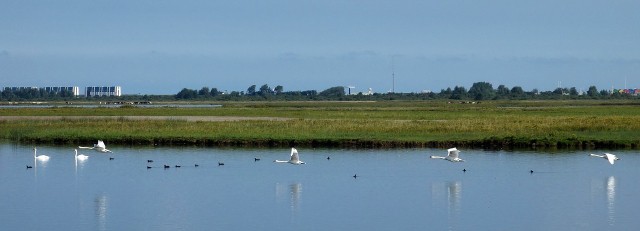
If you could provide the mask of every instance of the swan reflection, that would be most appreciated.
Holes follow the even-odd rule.
[[[434,203],[442,203],[446,201],[447,205],[446,206],[448,210],[448,217],[450,228],[455,229],[455,226],[459,223],[459,219],[461,211],[462,187],[462,182],[458,181],[445,182],[447,183],[440,182],[436,182],[432,183],[432,199]]]
[[[95,198],[94,202],[95,204],[95,214],[97,219],[98,229],[99,230],[106,230],[108,202],[108,199],[106,195],[102,194]]]
[[[598,179],[596,178],[592,179],[591,188],[591,192],[592,200],[599,202],[606,198],[606,211],[607,223],[610,225],[614,225],[616,216],[616,194],[617,182],[615,176],[610,176],[603,179],[602,178]],[[599,205],[603,205],[605,204],[596,203]]]
[[[293,209],[297,209],[299,206],[301,193],[302,191],[302,186],[300,183],[290,184],[290,197],[291,208]]]
[[[276,186],[276,197],[281,199],[287,195],[289,200],[291,210],[294,211],[298,209],[301,199],[302,188],[302,184],[300,183],[294,183],[290,184],[287,186],[283,184],[277,183]]]
[[[35,152],[36,148],[34,148],[34,161],[33,163],[34,175],[36,182],[38,178],[38,169],[45,169],[49,160],[49,159],[48,155],[46,158],[38,158],[35,156]],[[40,155],[43,156],[45,155]]]
[[[49,161],[50,157],[46,155],[37,155],[37,148],[34,147],[33,150],[34,162],[34,166],[36,173],[38,168],[38,163],[40,163],[40,167],[42,168],[46,167],[47,162]]]
[[[615,223],[615,207],[616,187],[616,181],[614,176],[609,176],[606,182],[607,203],[608,215],[608,222],[611,224]]]
[[[84,164],[87,160],[88,157],[81,154],[79,156],[76,151],[75,162],[75,172],[77,177],[78,169],[79,165],[80,166],[81,170],[84,165]],[[83,156],[85,157],[80,157]]]
[[[456,213],[459,212],[460,208],[461,195],[462,190],[462,186],[461,182],[457,181],[453,182],[448,182],[447,187],[448,192],[449,210],[452,210],[456,212]]]

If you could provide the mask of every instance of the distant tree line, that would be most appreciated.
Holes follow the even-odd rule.
[[[0,101],[60,100],[70,101],[79,100],[92,100],[155,101],[184,100],[244,101],[275,100],[334,100],[338,101],[359,100],[436,100],[440,99],[453,100],[522,100],[533,99],[537,100],[570,99],[637,99],[639,96],[604,90],[599,90],[594,86],[590,86],[586,92],[581,92],[574,87],[568,88],[557,88],[552,91],[540,91],[536,89],[525,91],[521,86],[508,87],[500,84],[496,89],[489,82],[475,82],[468,90],[462,86],[456,86],[452,88],[443,89],[439,92],[403,93],[359,93],[348,95],[343,86],[332,87],[319,92],[315,90],[297,91],[285,91],[283,86],[279,85],[272,88],[267,83],[258,88],[256,85],[251,85],[244,91],[221,91],[216,88],[203,87],[199,90],[184,88],[174,95],[124,95],[119,97],[109,96],[84,98],[86,97],[75,97],[72,92],[64,90],[56,93],[48,92],[43,89],[22,89],[15,91],[6,88],[0,92]]]
[[[215,88],[204,87],[200,90],[196,90],[184,88],[174,96],[177,100],[207,99],[218,100],[236,100],[240,101],[245,100],[432,100],[440,99],[461,100],[502,100],[506,99],[517,100],[538,99],[536,100],[555,99],[634,99],[639,97],[637,96],[604,90],[599,90],[594,86],[590,86],[586,92],[580,92],[575,87],[567,88],[557,88],[552,91],[541,91],[534,89],[530,91],[525,91],[521,86],[516,86],[509,88],[504,85],[500,85],[495,89],[490,82],[476,82],[468,90],[460,85],[453,88],[442,89],[439,93],[432,92],[414,93],[379,93],[367,94],[362,92],[350,95],[346,94],[345,87],[341,86],[332,87],[318,93],[314,90],[302,91],[284,91],[283,87],[279,85],[272,89],[266,84],[262,85],[258,90],[256,85],[252,85],[245,91],[220,92]]]
[[[624,98],[635,98],[634,96],[626,94],[621,94],[617,92],[611,92],[604,90],[598,91],[595,86],[590,86],[586,92],[580,92],[575,87],[567,88],[557,88],[552,91],[540,91],[537,89],[528,92],[523,90],[523,88],[519,86],[512,87],[510,89],[504,85],[499,85],[495,90],[491,84],[486,82],[475,82],[468,91],[463,87],[456,86],[454,89],[449,88],[441,90],[439,94],[435,95],[436,98],[457,99],[489,100],[512,99],[601,99]]]
[[[240,91],[222,92],[215,88],[204,87],[199,90],[183,88],[182,90],[175,95],[175,99],[182,100],[204,99],[209,100],[221,100],[225,101],[230,100],[238,101],[249,100],[345,100],[345,96],[344,87],[333,87],[318,93],[316,90],[296,91],[284,91],[284,88],[280,85],[273,88],[266,84],[264,84],[259,88],[255,85],[249,86],[246,91]]]

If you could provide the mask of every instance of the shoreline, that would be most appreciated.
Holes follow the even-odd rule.
[[[350,139],[344,140],[311,139],[305,140],[248,139],[206,139],[172,138],[142,138],[128,137],[120,139],[110,139],[106,141],[111,145],[146,146],[198,146],[203,147],[274,148],[302,147],[311,148],[350,149],[401,149],[424,148],[449,148],[453,147],[474,149],[495,150],[554,150],[558,149],[583,150],[625,149],[640,150],[640,143],[627,143],[612,141],[581,140],[565,141],[524,140],[511,137],[501,138],[491,137],[479,140],[456,141],[383,141]],[[8,142],[61,145],[91,143],[97,139],[69,139],[60,137],[56,138],[38,138],[24,137],[19,140],[7,140]]]

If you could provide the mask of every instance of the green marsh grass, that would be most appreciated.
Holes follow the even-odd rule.
[[[150,144],[243,145],[266,146],[287,146],[292,145],[358,147],[444,147],[452,145],[463,146],[503,148],[524,147],[557,147],[598,148],[619,147],[638,148],[640,144],[640,108],[634,102],[580,101],[557,102],[499,101],[472,105],[434,101],[408,101],[404,102],[252,102],[232,103],[219,108],[76,108],[0,109],[0,116],[110,116],[111,119],[94,119],[89,117],[80,119],[44,120],[33,119],[5,121],[0,120],[0,138],[29,142],[77,143],[103,139],[111,143]],[[198,122],[183,120],[179,116],[223,116],[288,118],[288,120],[257,120]],[[179,119],[162,120],[130,120],[123,116],[175,116]]]

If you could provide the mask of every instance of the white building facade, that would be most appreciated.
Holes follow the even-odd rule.
[[[73,94],[73,96],[79,96],[80,94],[79,87],[75,86],[71,87],[44,87],[45,91],[51,93],[59,93],[66,90],[66,91],[74,93]]]
[[[24,91],[34,90],[39,91],[44,90],[44,91],[49,93],[58,94],[63,91],[71,92],[74,96],[79,96],[80,94],[79,87],[75,86],[72,86],[68,87],[4,87],[3,90],[6,91],[11,91],[15,92]]]
[[[96,86],[92,86],[94,87],[86,87],[85,93],[86,97],[105,96],[120,96],[122,95],[120,86],[114,86],[106,87],[102,86],[98,87]]]

